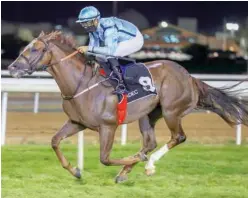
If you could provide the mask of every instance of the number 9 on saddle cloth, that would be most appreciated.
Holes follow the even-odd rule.
[[[127,89],[127,101],[128,103],[133,102],[137,100],[139,100],[150,95],[157,95],[157,92],[153,82],[152,76],[146,66],[142,63],[136,63],[136,61],[132,59],[120,57],[114,57],[117,58],[120,64],[119,63],[119,68],[121,75],[122,73],[124,83]],[[100,66],[99,71],[103,70],[105,72],[100,72],[101,75],[106,78],[109,78],[109,82],[115,89],[118,85],[118,79],[112,71],[111,67],[108,63],[107,57],[104,55],[97,54],[93,53],[87,53],[87,55],[91,57],[89,58],[94,58],[99,64]],[[122,96],[118,96],[119,100],[120,102],[122,98]]]

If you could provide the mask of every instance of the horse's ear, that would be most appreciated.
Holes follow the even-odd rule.
[[[45,35],[44,31],[42,31],[39,36],[40,37],[44,36]]]

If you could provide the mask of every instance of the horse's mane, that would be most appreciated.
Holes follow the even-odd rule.
[[[72,49],[76,48],[77,44],[76,40],[70,35],[66,35],[64,34],[60,31],[53,31],[50,33],[46,34],[43,32],[41,32],[38,38],[45,40],[46,42],[51,41],[58,41],[59,43],[67,45],[69,47],[74,48]]]

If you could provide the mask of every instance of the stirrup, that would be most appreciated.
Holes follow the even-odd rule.
[[[123,94],[127,94],[128,92],[126,89],[125,85],[124,84],[120,84],[115,88],[117,89],[112,92],[114,94],[118,94],[122,95]]]

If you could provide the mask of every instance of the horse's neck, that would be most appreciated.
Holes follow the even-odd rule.
[[[60,62],[59,61],[70,53],[64,51],[57,46],[55,44],[52,49],[53,58],[52,59],[51,63],[54,63],[59,62],[58,64],[53,65],[48,71],[54,78],[58,85],[60,89],[62,94],[67,96],[71,96],[74,94],[77,87],[80,82],[80,86],[79,90],[86,88],[88,80],[87,70],[86,72],[84,72],[85,66],[84,67],[84,62],[81,61],[75,56],[71,58],[64,61]]]

